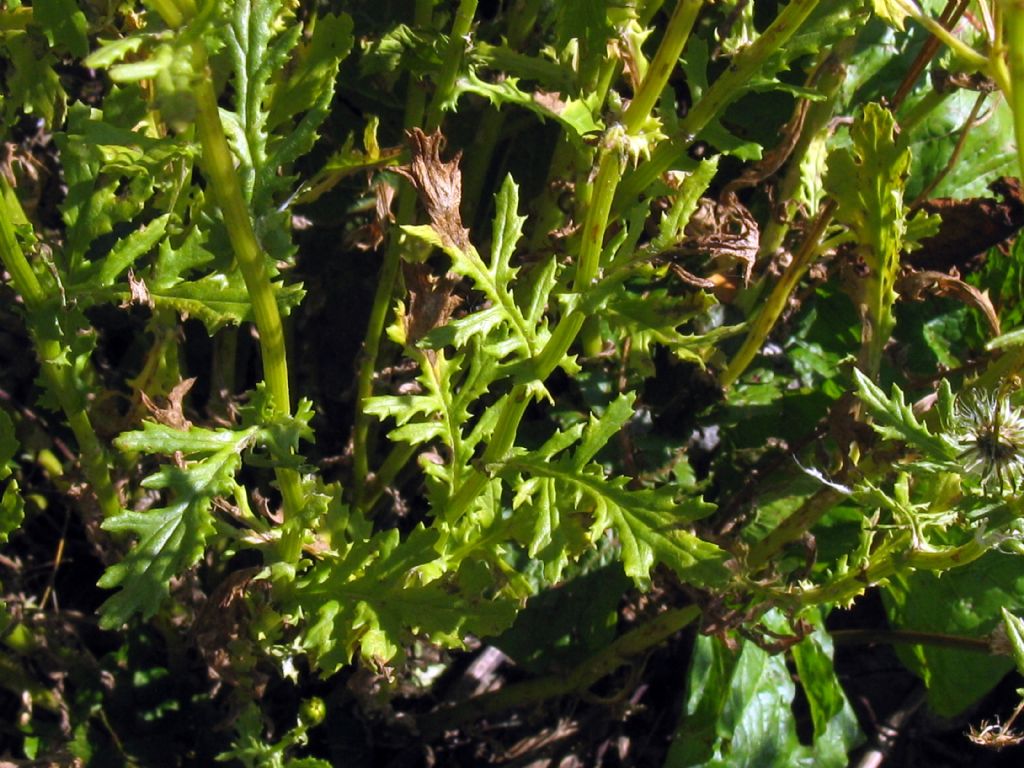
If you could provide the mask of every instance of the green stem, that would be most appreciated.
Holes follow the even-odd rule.
[[[1014,116],[1014,126],[1021,177],[1024,178],[1024,2],[1003,2],[1006,56],[1009,72],[1001,76],[1008,82],[1000,83]],[[1001,57],[996,53],[993,58],[1001,64]]]
[[[419,721],[420,732],[428,739],[444,730],[497,713],[571,694],[584,692],[595,683],[667,639],[699,618],[700,610],[695,606],[666,610],[651,621],[633,629],[567,673],[527,681],[507,686],[494,692],[481,695],[447,708],[428,714]]]
[[[954,35],[936,20],[926,13],[921,11],[914,3],[909,3],[904,0],[894,0],[909,16],[913,18],[967,64],[978,69],[986,69],[989,63],[989,59],[973,49]]]
[[[702,0],[679,0],[668,23],[665,34],[648,68],[640,87],[623,115],[623,124],[630,135],[638,135],[656,104],[685,47],[698,14],[704,4]]]
[[[783,275],[775,284],[767,300],[755,317],[748,333],[741,347],[722,374],[719,381],[725,389],[732,385],[746,369],[757,353],[786,306],[790,295],[811,264],[818,252],[818,244],[831,219],[836,204],[831,200],[820,212],[814,224],[805,236],[803,243]]]
[[[209,71],[205,46],[199,41],[193,44],[194,70],[199,74],[193,90],[196,106],[196,127],[202,150],[202,168],[221,211],[238,266],[245,282],[258,332],[265,378],[276,412],[287,415],[291,412],[288,369],[283,326],[266,263],[266,258],[254,232],[249,210],[244,199],[232,156],[220,118],[212,77]],[[282,537],[281,554],[285,562],[294,563],[300,555],[302,532],[296,525],[287,525],[287,521],[297,517],[304,505],[299,474],[293,469],[277,468],[275,474],[283,499],[287,527]]]
[[[120,500],[111,480],[107,456],[86,412],[84,399],[76,387],[70,364],[61,360],[63,350],[60,341],[41,331],[37,324],[46,314],[45,305],[49,298],[28,262],[16,238],[12,222],[15,218],[24,219],[21,211],[10,211],[11,206],[16,205],[16,199],[4,179],[0,175],[0,195],[5,209],[0,215],[0,258],[10,275],[15,289],[23,299],[27,312],[26,321],[33,338],[40,361],[43,378],[56,398],[78,443],[83,471],[95,494],[104,517],[112,516],[121,511]]]
[[[841,494],[830,488],[823,488],[806,500],[800,507],[773,529],[769,534],[752,546],[745,559],[745,563],[749,572],[754,573],[764,565],[788,543],[799,538],[819,521],[824,514],[833,507],[843,498]]]
[[[843,603],[861,594],[869,587],[878,584],[906,569],[926,570],[942,572],[966,565],[983,556],[988,549],[977,538],[961,546],[935,552],[905,551],[909,544],[909,535],[900,538],[881,548],[872,555],[871,562],[866,566],[830,584],[800,592],[795,595],[802,607],[825,603]]]
[[[649,186],[674,164],[689,147],[704,128],[729,104],[745,92],[747,84],[764,64],[766,60],[787,42],[817,6],[820,0],[792,0],[755,42],[736,55],[728,69],[718,78],[680,122],[677,134],[669,141],[663,143],[653,152],[650,160],[642,165],[625,179],[616,197],[615,208],[619,210],[629,205]]]
[[[477,6],[479,0],[460,0],[453,22],[448,46],[433,98],[427,116],[426,124],[427,132],[431,132],[440,126],[444,112],[452,108],[454,87],[468,42],[468,38]]]
[[[884,644],[889,645],[906,644],[955,649],[988,654],[993,653],[990,641],[985,638],[951,635],[904,630],[885,630],[852,629],[833,631],[829,633],[834,643],[838,645],[855,645]]]
[[[762,232],[758,255],[758,260],[771,257],[781,247],[790,228],[792,218],[797,208],[796,198],[799,185],[804,181],[804,160],[811,149],[817,142],[826,140],[828,128],[846,72],[845,60],[853,51],[857,38],[850,38],[837,44],[821,64],[817,74],[816,89],[823,98],[810,104],[807,109],[802,132],[788,160],[786,170],[779,185],[777,199],[782,201],[783,212],[777,216],[771,216]]]

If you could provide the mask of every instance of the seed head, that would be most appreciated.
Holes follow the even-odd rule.
[[[968,472],[978,475],[985,486],[996,483],[1001,491],[1006,483],[1015,492],[1024,474],[1024,414],[1011,404],[1007,396],[993,392],[975,392],[957,401],[955,417],[957,437],[963,448],[959,456]]]

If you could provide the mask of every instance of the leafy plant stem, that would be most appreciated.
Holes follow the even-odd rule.
[[[782,246],[790,225],[791,217],[797,207],[794,199],[804,176],[803,161],[814,143],[822,140],[833,115],[837,98],[846,75],[845,59],[852,53],[854,40],[843,41],[822,61],[816,89],[824,98],[809,105],[801,134],[788,161],[787,168],[779,186],[778,199],[785,202],[782,215],[770,217],[761,236],[758,258],[769,258]]]
[[[566,674],[555,675],[508,686],[425,716],[419,723],[420,729],[428,738],[445,730],[488,715],[570,694],[584,691],[604,677],[695,621],[701,613],[696,605],[667,610],[651,621],[631,630]]]
[[[623,115],[623,124],[629,134],[636,135],[641,131],[645,122],[659,99],[664,88],[683,51],[697,17],[704,3],[700,0],[679,0],[666,28],[664,36],[647,70],[640,87]]]
[[[741,347],[720,377],[720,384],[726,388],[730,386],[741,376],[755,356],[783,311],[789,297],[817,254],[819,242],[831,219],[836,206],[835,201],[829,201],[820,211],[814,223],[807,233],[801,246],[783,275],[774,286],[767,300],[755,317],[748,333]]]
[[[624,180],[616,198],[616,211],[627,206],[677,160],[715,116],[744,91],[747,83],[770,56],[786,43],[818,5],[819,0],[792,0],[757,40],[737,55],[730,66],[713,84],[680,122],[676,135],[656,148],[650,159]]]
[[[396,226],[392,229],[378,279],[367,327],[357,379],[356,408],[353,433],[353,498],[362,500],[369,473],[369,441],[372,419],[363,409],[363,402],[372,395],[373,380],[377,367],[381,342],[398,276],[403,245],[399,227],[413,222],[415,213],[415,198],[407,182],[400,181],[397,198]],[[403,125],[408,129],[421,123],[426,104],[425,91],[415,82],[410,80],[407,91]],[[423,29],[430,24],[433,5],[432,0],[417,0],[414,12],[414,25]]]
[[[221,209],[225,225],[252,304],[254,318],[258,331],[265,377],[274,407],[281,414],[290,415],[291,404],[287,358],[283,326],[262,250],[256,238],[219,113],[212,77],[198,77],[193,91],[196,104],[196,127],[202,150],[202,164],[209,184]],[[303,507],[303,496],[299,476],[296,470],[278,467],[275,471],[287,519],[297,516]],[[281,555],[285,562],[294,562],[300,554],[302,530],[288,525],[282,538]],[[197,41],[193,46],[195,72],[208,73],[207,53],[203,44]]]
[[[21,295],[27,310],[27,322],[36,346],[44,379],[58,401],[78,444],[83,471],[92,487],[104,516],[116,515],[122,509],[117,492],[111,480],[107,456],[85,409],[85,404],[73,381],[71,366],[61,360],[63,350],[60,341],[39,332],[36,323],[48,298],[26,258],[17,240],[12,223],[12,211],[4,210],[0,216],[0,259],[10,274],[15,290]],[[6,207],[14,199],[5,180],[0,177],[0,194]]]
[[[434,95],[426,117],[427,132],[433,131],[440,126],[444,114],[452,105],[454,87],[468,42],[470,29],[479,0],[461,0],[454,17],[448,45]]]
[[[604,238],[615,192],[622,177],[623,163],[623,144],[639,133],[683,48],[701,3],[683,0],[671,18],[654,60],[669,62],[668,68],[651,66],[637,91],[638,95],[653,92],[656,97],[645,96],[643,103],[648,103],[647,112],[641,112],[641,106],[627,108],[623,125],[606,133],[599,155],[596,178],[591,186],[593,191],[582,227],[581,244],[572,289],[576,294],[585,294],[598,276]],[[520,383],[513,388],[500,413],[496,427],[482,459],[484,465],[501,460],[512,446],[530,398],[529,384]],[[586,317],[583,311],[574,308],[558,323],[546,345],[535,358],[533,373],[537,380],[544,381],[562,361],[583,327]],[[473,472],[453,497],[447,512],[451,519],[457,519],[484,487],[487,479],[481,472]]]
[[[826,603],[842,603],[862,594],[867,587],[882,582],[904,569],[932,570],[942,572],[966,565],[984,555],[988,550],[984,543],[976,538],[960,546],[937,551],[909,550],[910,534],[899,537],[874,552],[868,565],[831,583],[799,593],[799,603],[805,606]]]

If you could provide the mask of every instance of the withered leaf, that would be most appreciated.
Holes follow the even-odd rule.
[[[183,414],[183,400],[195,383],[196,377],[183,380],[173,387],[166,397],[167,407],[159,407],[144,391],[139,393],[143,404],[158,423],[183,431],[188,429],[193,425]]]
[[[908,268],[903,271],[895,286],[898,293],[905,299],[916,301],[922,301],[926,293],[942,297],[953,298],[977,309],[984,315],[995,337],[1000,334],[1000,323],[987,291],[981,291],[961,280],[958,275],[928,270],[916,271]]]
[[[404,319],[407,340],[409,344],[413,344],[435,328],[445,325],[454,311],[462,302],[462,298],[453,293],[458,281],[447,275],[441,276],[434,276],[426,264],[403,263],[403,272],[409,296],[407,312]]]
[[[719,202],[709,198],[702,198],[697,209],[684,230],[686,237],[680,248],[681,255],[705,253],[714,258],[720,258],[741,263],[744,283],[748,284],[759,247],[759,228],[756,220],[734,194],[728,193]]]
[[[407,133],[412,157],[409,165],[395,168],[397,172],[407,178],[415,187],[435,230],[444,242],[466,251],[470,246],[467,229],[463,227],[460,214],[461,194],[461,172],[458,165],[462,152],[457,152],[449,162],[442,161],[440,155],[446,142],[439,129],[428,135],[417,127]]]
[[[966,266],[976,256],[1005,241],[1024,226],[1024,191],[1019,180],[1009,177],[1001,177],[988,186],[1001,200],[990,198],[973,198],[962,200],[943,198],[929,200],[921,206],[926,212],[940,215],[942,220],[939,231],[931,237],[922,239],[920,248],[902,257],[903,262],[918,268],[944,271],[953,266]]]

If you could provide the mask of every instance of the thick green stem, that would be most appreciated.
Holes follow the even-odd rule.
[[[196,127],[202,150],[202,165],[205,175],[220,208],[238,266],[245,282],[259,336],[265,380],[276,411],[283,414],[291,414],[291,401],[285,340],[282,322],[266,263],[266,258],[256,237],[220,117],[212,77],[209,72],[205,47],[200,41],[193,44],[195,70],[199,75],[193,91],[196,105]],[[274,472],[283,498],[286,521],[296,517],[303,509],[303,496],[299,475],[293,469],[279,468]],[[295,563],[300,553],[302,532],[295,524],[286,527],[281,546],[282,560]]]
[[[840,493],[830,488],[822,488],[802,504],[799,508],[786,518],[765,537],[752,546],[745,559],[745,563],[750,572],[754,573],[787,544],[799,538],[819,521],[823,515],[835,506],[843,497]]]
[[[818,244],[832,216],[835,206],[835,202],[829,202],[819,214],[813,226],[805,236],[804,241],[783,275],[774,286],[767,300],[755,317],[741,347],[722,374],[720,380],[721,385],[726,388],[732,385],[746,369],[757,353],[786,306],[789,297],[817,254]]]
[[[623,116],[623,124],[629,134],[636,135],[641,132],[644,122],[648,119],[681,55],[696,19],[703,5],[703,0],[679,0],[667,26],[665,34],[648,68],[641,85]]]
[[[27,260],[16,238],[12,221],[20,211],[12,212],[9,207],[16,204],[12,191],[0,176],[0,189],[4,210],[0,211],[0,258],[10,275],[15,289],[23,299],[27,312],[27,323],[34,340],[44,379],[60,405],[78,444],[83,471],[92,488],[104,516],[113,516],[121,510],[120,500],[111,480],[107,456],[86,412],[84,400],[75,385],[70,364],[61,361],[63,349],[59,340],[41,332],[37,325],[45,314],[45,304],[49,299]]]
[[[652,183],[671,167],[689,147],[704,128],[729,104],[745,92],[747,84],[770,56],[787,42],[817,6],[820,0],[792,0],[757,40],[737,55],[730,66],[711,86],[680,122],[678,131],[672,139],[659,145],[649,160],[626,178],[621,186],[615,202],[616,211],[626,207]]]
[[[475,697],[447,709],[443,709],[423,717],[418,724],[422,734],[428,738],[450,728],[510,709],[534,704],[561,696],[584,692],[595,683],[650,649],[655,647],[696,620],[701,613],[695,605],[666,611],[651,621],[630,631],[567,673],[523,682]]]

